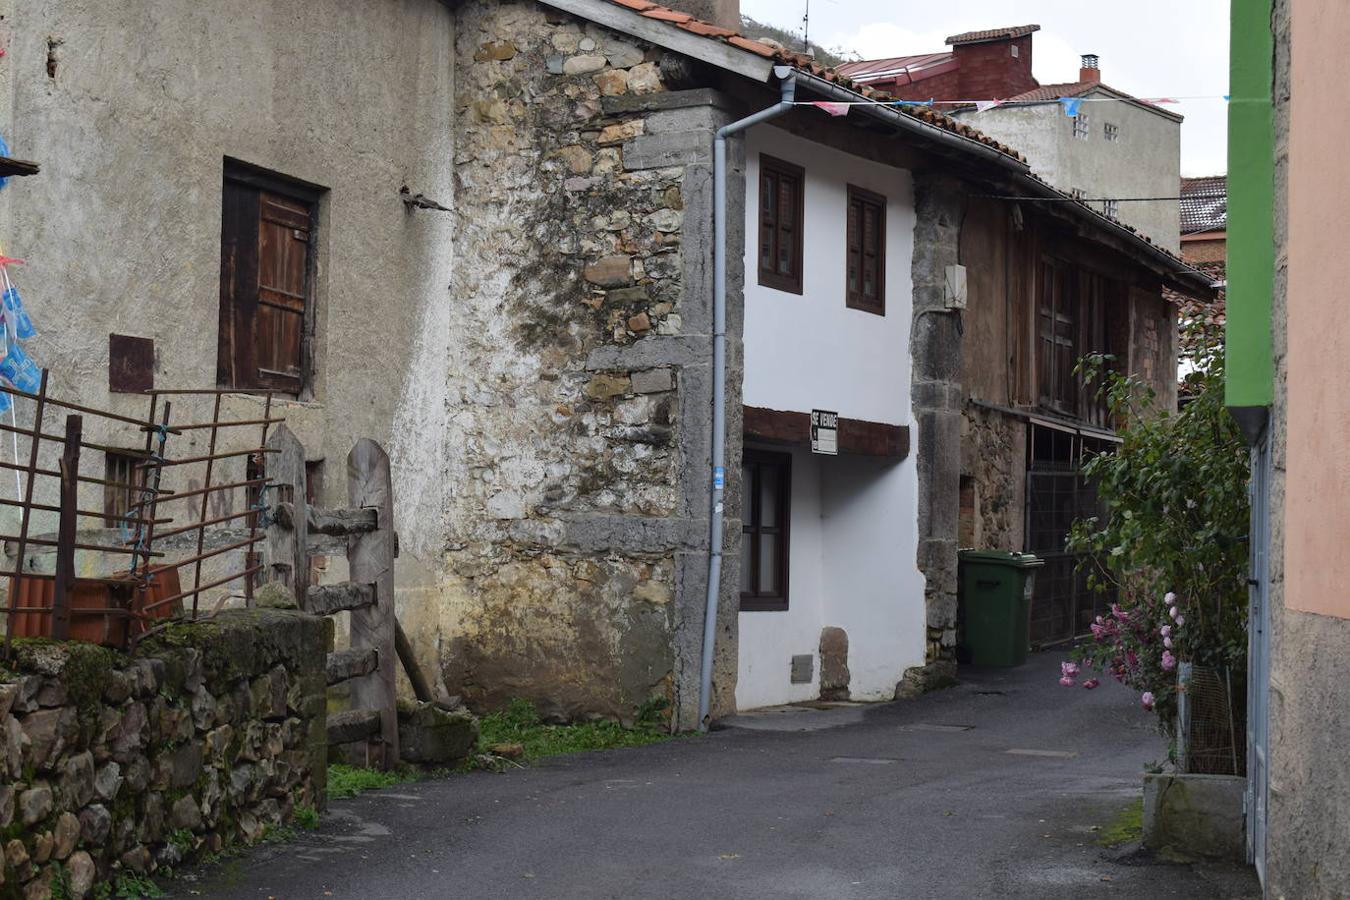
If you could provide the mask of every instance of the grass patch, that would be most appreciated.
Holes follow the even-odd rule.
[[[408,768],[386,771],[339,764],[330,764],[327,770],[327,795],[330,800],[348,798],[367,790],[385,788],[420,780],[422,775],[415,770]]]
[[[315,808],[307,806],[296,807],[294,814],[294,820],[297,825],[307,830],[314,830],[318,828],[320,823],[320,816]]]
[[[503,709],[483,716],[480,720],[480,753],[490,755],[494,746],[505,744],[519,744],[524,749],[523,760],[529,762],[554,755],[648,745],[668,740],[672,737],[661,718],[662,704],[648,704],[640,711],[637,723],[630,728],[611,721],[582,722],[564,725],[552,725],[543,723],[534,707],[527,700],[515,699]]]
[[[1098,837],[1098,843],[1104,847],[1113,847],[1142,839],[1143,807],[1144,798],[1140,797],[1121,810],[1110,824],[1103,828]]]
[[[167,895],[156,883],[147,877],[141,876],[126,872],[119,872],[112,882],[104,882],[96,886],[91,895],[96,900],[145,900],[145,898],[162,898]]]

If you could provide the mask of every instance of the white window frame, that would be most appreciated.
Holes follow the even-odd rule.
[[[1090,136],[1090,124],[1088,116],[1085,112],[1081,112],[1073,117],[1073,136],[1078,139],[1083,140],[1088,140]]]
[[[1120,130],[1118,125],[1107,121],[1104,125],[1104,137],[1107,142],[1117,142],[1120,138]]]

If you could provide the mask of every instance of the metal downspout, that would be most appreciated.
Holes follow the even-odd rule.
[[[712,471],[707,592],[700,672],[699,728],[706,731],[709,722],[723,551],[723,520],[725,477],[726,335],[727,209],[727,138],[752,126],[780,116],[792,110],[795,93],[796,70],[785,66],[776,66],[773,73],[781,80],[781,98],[778,104],[725,126],[716,132],[714,150],[714,276]]]

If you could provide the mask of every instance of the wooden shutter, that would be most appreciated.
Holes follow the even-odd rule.
[[[312,234],[316,202],[312,189],[297,187],[295,194],[285,190],[282,180],[249,172],[232,173],[227,169],[223,192],[221,296],[218,365],[218,385],[246,390],[266,389],[298,394],[305,388],[307,364],[306,334],[311,311]]]
[[[850,185],[848,189],[846,233],[847,260],[846,287],[846,306],[881,315],[885,315],[885,220],[886,198]]]
[[[741,609],[749,611],[781,611],[788,609],[788,581],[790,553],[791,454],[746,449],[743,453],[742,485],[743,499]]]
[[[799,294],[803,293],[802,272],[804,216],[804,172],[802,168],[762,154],[760,164],[759,285]]]

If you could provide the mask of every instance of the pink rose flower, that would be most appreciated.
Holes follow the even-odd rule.
[[[1076,683],[1074,678],[1066,675],[1059,679],[1059,684],[1066,687],[1073,687]]]
[[[1169,623],[1169,625],[1165,625],[1160,628],[1160,634],[1165,638],[1170,637],[1172,633],[1172,627]]]
[[[1083,688],[1090,690],[1094,689],[1099,686],[1100,682],[1096,677],[1085,680],[1083,683]]]
[[[1155,695],[1151,692],[1144,692],[1141,697],[1141,704],[1144,709],[1150,711],[1154,709],[1155,703]]]
[[[1166,592],[1164,599],[1164,603],[1170,606],[1177,604],[1177,595],[1173,592]]]
[[[1176,625],[1179,627],[1185,625],[1185,619],[1184,615],[1180,615],[1176,617]]]
[[[1066,661],[1061,663],[1061,672],[1064,677],[1072,677],[1078,675],[1080,670],[1078,665],[1071,661]]]
[[[1164,651],[1161,661],[1162,668],[1166,671],[1171,671],[1176,667],[1177,661],[1175,656],[1169,651]]]
[[[1175,621],[1178,617],[1178,609],[1175,605],[1170,607],[1169,613],[1170,617]]]

